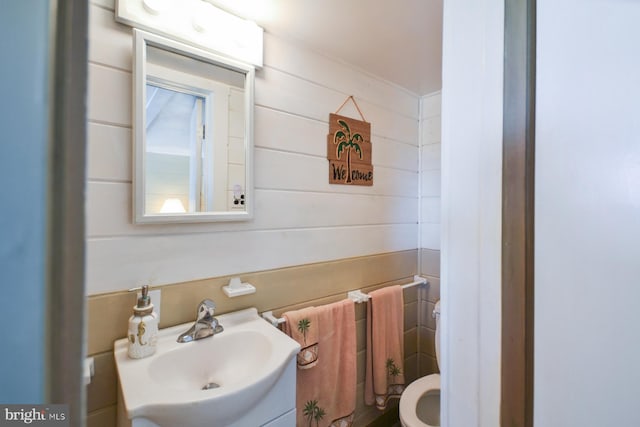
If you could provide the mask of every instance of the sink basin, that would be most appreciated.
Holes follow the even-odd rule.
[[[177,336],[188,329],[193,323],[188,323],[159,331],[156,354],[143,359],[130,359],[127,355],[127,338],[115,342],[114,351],[126,417],[130,420],[143,419],[159,426],[232,426],[242,419],[244,423],[255,423],[261,425],[283,413],[263,414],[256,418],[246,418],[262,406],[271,411],[279,404],[267,404],[263,402],[288,371],[292,371],[293,385],[292,400],[295,407],[295,356],[299,349],[299,344],[259,317],[256,308],[216,316],[225,330],[211,337],[187,343],[176,343]],[[286,411],[292,408],[282,407],[275,411]]]
[[[257,378],[264,370],[263,360],[269,359],[273,350],[271,343],[265,335],[254,331],[243,330],[233,332],[229,335],[222,333],[209,340],[205,339],[192,343],[195,345],[177,345],[170,351],[165,352],[150,362],[148,367],[150,380],[157,386],[178,392],[198,391],[209,384],[215,383],[220,387],[229,388],[235,386],[249,383]]]

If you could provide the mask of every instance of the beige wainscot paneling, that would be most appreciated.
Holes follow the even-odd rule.
[[[422,276],[426,278],[429,284],[427,287],[422,288],[419,292],[418,305],[418,343],[417,347],[418,351],[418,372],[419,376],[427,375],[439,372],[435,349],[435,338],[436,322],[432,314],[435,307],[435,303],[440,299],[440,252],[436,250],[422,249],[420,254],[421,262],[421,270]]]
[[[422,248],[420,257],[421,259],[420,271],[422,275],[432,277],[440,278],[440,250],[435,250]]]
[[[117,384],[113,379],[117,376],[115,364],[114,355],[112,351],[102,353],[93,355],[94,361],[94,371],[100,373],[100,375],[96,375],[92,378],[90,383],[87,387],[87,412],[92,412],[115,405],[117,402]]]
[[[87,427],[115,427],[117,418],[117,407],[114,405],[94,411],[89,413],[87,417]]]
[[[420,369],[419,376],[420,377],[440,372],[436,357],[424,353],[420,353],[419,356],[419,361],[418,361]]]
[[[441,278],[427,275],[423,277],[425,277],[429,284],[423,291],[423,299],[430,302],[435,303],[440,300],[440,279]]]
[[[162,314],[161,323],[162,328],[193,321],[195,307],[204,297],[215,300],[220,314],[254,306],[260,311],[274,310],[277,317],[286,311],[298,309],[306,306],[326,304],[344,299],[348,290],[361,289],[366,293],[382,287],[411,282],[417,272],[418,262],[417,250],[411,250],[280,269],[242,274],[242,279],[255,285],[258,291],[254,294],[232,299],[227,298],[220,289],[229,282],[229,276],[158,287],[162,292],[161,310]],[[91,296],[88,301],[88,353],[96,358],[95,375],[88,389],[89,426],[100,426],[115,416],[113,410],[116,401],[117,379],[112,350],[114,341],[125,336],[135,297],[134,293],[122,292]],[[405,308],[405,370],[408,381],[415,379],[418,372],[418,353],[420,290],[416,287],[404,290]],[[364,385],[364,361],[366,353],[366,304],[357,304],[356,309],[356,328],[358,359],[358,425],[365,425],[382,414],[373,408],[363,407],[361,395]]]

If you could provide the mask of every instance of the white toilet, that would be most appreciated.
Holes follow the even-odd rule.
[[[403,427],[435,427],[440,426],[440,374],[433,374],[418,379],[410,384],[401,395],[399,406],[400,421]],[[440,312],[440,303],[438,300],[433,311],[433,316],[436,322],[435,347],[437,361],[439,364],[440,350],[439,352],[440,338],[439,322]]]

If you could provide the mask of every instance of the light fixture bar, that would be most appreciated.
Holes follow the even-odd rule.
[[[243,19],[218,8],[211,3],[201,0],[116,0],[116,20],[127,25],[149,31],[205,49],[221,55],[259,67],[263,66],[263,29],[253,22]]]

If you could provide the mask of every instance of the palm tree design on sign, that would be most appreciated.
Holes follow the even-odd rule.
[[[309,421],[308,427],[312,427],[312,423],[315,419],[316,427],[318,427],[320,421],[326,414],[325,410],[318,406],[318,400],[311,400],[306,402],[303,412],[304,417]]]
[[[347,176],[346,183],[351,183],[351,152],[352,148],[358,155],[362,161],[363,155],[362,150],[359,144],[364,142],[363,136],[359,133],[355,133],[352,135],[348,124],[344,120],[338,119],[337,121],[342,130],[337,131],[334,135],[333,143],[337,145],[337,156],[338,160],[346,149],[347,157]]]
[[[309,329],[311,321],[307,318],[303,318],[305,319],[302,319],[298,322],[297,327],[298,331],[303,334],[303,338],[305,346],[307,343],[306,339],[307,337],[307,333]]]

